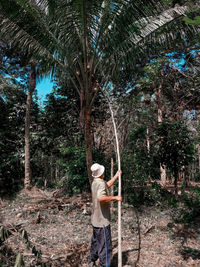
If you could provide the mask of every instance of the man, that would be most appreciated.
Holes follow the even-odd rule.
[[[89,261],[89,267],[97,266],[94,264],[99,258],[99,267],[110,267],[112,256],[112,245],[110,223],[110,203],[108,202],[115,201],[122,201],[122,197],[118,196],[108,196],[108,188],[111,187],[118,177],[121,172],[122,171],[118,171],[115,175],[110,181],[106,182],[104,180],[104,176],[105,166],[96,163],[91,166],[92,175],[94,178],[91,188],[92,190],[93,214],[92,212],[91,220],[93,228],[93,233],[91,243],[91,247]]]

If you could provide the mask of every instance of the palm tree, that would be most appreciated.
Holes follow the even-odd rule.
[[[36,86],[36,78],[38,79],[49,73],[48,72],[48,65],[47,63],[44,69],[44,59],[43,61],[35,59],[30,53],[20,50],[19,45],[17,46],[7,45],[11,42],[8,38],[2,41],[2,45],[4,48],[4,52],[7,59],[4,63],[4,65],[17,65],[21,68],[23,68],[25,72],[29,72],[29,78],[27,92],[26,104],[25,127],[25,171],[24,185],[25,189],[31,189],[31,179],[30,148],[30,137],[31,115],[31,110],[32,96],[35,90]],[[18,68],[17,66],[15,71],[8,71],[11,75],[10,79],[12,79],[14,83],[16,76],[18,76],[17,72]],[[8,70],[4,70],[2,65],[2,72],[4,75]],[[9,83],[2,75],[0,78]],[[37,64],[37,69],[35,68]]]
[[[31,176],[30,157],[30,116],[31,108],[32,96],[36,86],[36,68],[34,64],[31,64],[30,76],[29,85],[26,103],[26,108],[25,127],[25,174],[24,185],[25,189],[30,189],[31,187]]]
[[[90,184],[92,181],[90,167],[92,163],[92,142],[91,113],[95,98],[100,88],[104,89],[111,86],[113,76],[117,76],[128,67],[134,71],[134,67],[146,58],[157,51],[161,51],[162,46],[166,44],[169,49],[174,41],[178,39],[184,40],[189,34],[194,33],[195,29],[186,27],[182,19],[184,12],[189,8],[186,6],[169,8],[168,1],[130,0],[102,0],[98,1],[94,0],[36,0],[1,0],[0,8],[1,30],[1,34],[10,35],[13,41],[28,49],[34,56],[41,55],[46,56],[53,67],[61,68],[65,74],[72,82],[80,100],[80,117],[84,130],[86,150],[86,160]],[[122,265],[121,259],[118,259],[118,266]]]
[[[120,72],[131,66],[133,70],[136,64],[140,63],[143,58],[147,58],[150,54],[155,53],[156,49],[161,50],[160,44],[169,46],[173,43],[172,41],[185,37],[193,32],[189,26],[186,27],[182,19],[187,6],[177,6],[170,8],[162,2],[134,0],[118,0],[114,1],[108,0],[103,1],[79,0],[62,0],[58,1],[54,0],[49,1],[45,0],[31,1],[25,0],[2,0],[0,5],[1,29],[1,34],[5,35],[9,34],[14,43],[26,48],[36,57],[39,55],[46,56],[53,68],[60,68],[71,80],[78,95],[80,100],[80,119],[84,128],[87,167],[90,183],[92,182],[90,167],[92,163],[92,143],[91,112],[95,97],[99,89],[110,85],[113,75],[119,75]]]

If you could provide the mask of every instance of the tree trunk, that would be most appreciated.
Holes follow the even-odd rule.
[[[161,180],[161,184],[165,189],[166,185],[166,170],[165,166],[160,165]]]
[[[198,168],[200,174],[200,145],[198,143],[197,147],[198,155]]]
[[[174,172],[174,180],[175,194],[176,196],[178,193],[178,169],[175,165]]]
[[[91,171],[92,159],[92,152],[93,138],[91,128],[91,112],[89,108],[85,108],[84,115],[84,134],[86,150],[86,162],[89,179],[90,185],[92,184],[93,179]]]
[[[149,129],[147,126],[146,132],[147,146],[148,160],[148,173],[149,171],[148,176],[149,182],[151,182],[150,167],[150,142],[149,133]]]
[[[25,189],[30,189],[31,187],[31,177],[30,158],[30,114],[32,98],[32,95],[35,89],[36,83],[36,75],[35,66],[33,65],[31,65],[30,77],[30,81],[28,91],[26,106],[26,110],[25,127],[25,174],[24,185]]]
[[[87,106],[86,101],[86,97],[84,88],[81,88],[80,93],[80,128],[83,129],[84,129],[84,136],[86,151],[86,163],[88,175],[90,186],[91,186],[93,179],[91,171],[92,159],[92,152],[93,140],[93,136],[91,126],[91,108]]]
[[[162,114],[161,98],[161,90],[162,86],[161,84],[156,92],[157,101],[158,111],[158,122],[162,122],[163,121]],[[164,187],[166,187],[166,170],[165,166],[160,165],[160,169],[161,185]]]
[[[185,187],[188,187],[190,182],[189,175],[189,166],[186,166],[184,169],[184,177]]]

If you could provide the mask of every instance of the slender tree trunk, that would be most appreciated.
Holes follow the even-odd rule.
[[[165,166],[160,165],[161,179],[161,183],[163,187],[166,187],[166,170]]]
[[[198,155],[198,168],[200,174],[200,145],[198,143],[197,147]]]
[[[28,92],[26,106],[26,110],[25,129],[25,174],[24,185],[25,189],[30,189],[31,187],[31,176],[30,157],[30,113],[31,109],[32,95],[35,89],[36,83],[36,73],[35,66],[33,65],[31,65],[30,78],[30,80]]]
[[[56,164],[55,175],[55,180],[57,181],[58,180],[59,172],[59,165],[58,160],[56,160]]]
[[[150,167],[150,162],[149,164],[150,160],[150,143],[149,132],[149,128],[147,127],[146,131],[147,145],[148,160],[148,169]],[[149,174],[148,175],[149,182],[151,182],[150,170],[149,172],[149,170],[151,169],[148,170]]]
[[[189,166],[186,166],[184,169],[184,178],[185,186],[188,187],[190,182],[189,175]]]
[[[146,131],[147,143],[147,149],[149,155],[150,153],[150,142],[149,133],[149,129],[148,126]]]
[[[161,84],[156,92],[157,99],[158,111],[158,122],[162,122],[163,121],[162,114],[161,98],[161,90],[162,86]],[[162,186],[165,187],[166,185],[166,170],[165,166],[160,165],[160,169],[161,181]]]
[[[175,194],[176,196],[178,193],[178,169],[175,165],[174,172],[174,180]]]

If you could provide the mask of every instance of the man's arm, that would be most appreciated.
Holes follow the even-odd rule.
[[[107,185],[109,189],[114,183],[119,176],[119,174],[123,174],[122,173],[121,169],[120,171],[117,171],[117,172],[113,178],[107,182]]]
[[[99,198],[98,197],[98,201],[102,204],[107,203],[113,201],[122,201],[122,197],[120,196],[109,196],[105,195],[103,196]]]

